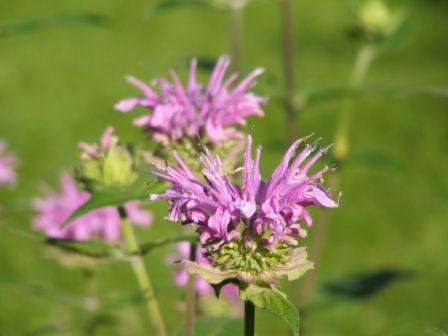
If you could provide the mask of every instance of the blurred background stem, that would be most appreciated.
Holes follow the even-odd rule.
[[[122,206],[118,208],[120,214],[121,220],[124,243],[125,243],[127,251],[130,255],[130,262],[142,292],[144,293],[144,297],[149,311],[149,317],[157,336],[166,336],[167,334],[165,326],[153,288],[142,257],[138,255],[139,247],[133,229],[128,219],[126,211]]]
[[[343,101],[342,110],[337,125],[334,142],[333,157],[334,162],[337,166],[337,170],[328,178],[328,186],[332,192],[339,192],[341,181],[341,171],[349,150],[349,138],[350,128],[353,111],[352,99],[348,98]],[[375,49],[369,45],[363,45],[359,49],[353,65],[349,84],[352,89],[357,89],[361,85],[372,62],[375,56]],[[311,253],[312,259],[315,264],[319,264],[325,242],[325,234],[327,225],[330,220],[330,212],[323,209],[320,213],[316,224],[311,247]],[[314,292],[316,279],[316,271],[309,273],[305,278],[299,292],[299,296],[302,301],[306,301]]]
[[[231,0],[230,7],[230,36],[230,48],[232,67],[236,72],[240,73],[242,69],[241,61],[242,45],[242,19],[243,14],[244,0]]]
[[[191,336],[195,333],[193,331],[194,329],[194,322],[196,310],[196,294],[195,287],[196,289],[195,282],[196,276],[189,274],[188,281],[186,289],[186,304],[184,336]],[[197,246],[196,243],[190,243],[190,254],[189,259],[192,261],[196,261],[196,250]]]
[[[292,0],[279,0],[282,31],[282,51],[283,55],[282,57],[283,71],[285,95],[284,102],[286,121],[287,140],[290,144],[297,138],[298,126],[297,128],[298,116],[300,106],[295,99],[295,92],[296,88],[295,81],[294,50],[293,10]]]

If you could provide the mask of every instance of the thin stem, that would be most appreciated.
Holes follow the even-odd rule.
[[[122,231],[125,245],[126,245],[127,251],[131,256],[130,262],[133,270],[145,299],[149,312],[149,317],[154,328],[157,336],[166,336],[167,334],[163,319],[154,292],[153,288],[142,257],[138,255],[139,247],[132,226],[130,225],[126,211],[122,206],[118,208],[120,214]]]
[[[336,192],[339,188],[341,183],[341,171],[345,160],[348,154],[349,146],[349,137],[353,108],[351,99],[346,99],[343,103],[343,109],[339,118],[336,131],[334,143],[334,161],[338,166],[338,170],[329,177],[329,189]],[[359,50],[353,66],[349,84],[354,89],[358,88],[363,81],[368,70],[375,56],[374,49],[370,46],[365,45]],[[323,209],[320,214],[316,227],[314,237],[311,248],[311,252],[313,255],[313,262],[318,263],[321,257],[324,245],[326,228],[330,219],[330,212]],[[311,295],[314,290],[316,273],[314,272],[305,278],[300,291],[300,296],[304,301]]]
[[[230,6],[230,46],[231,60],[233,69],[237,72],[241,72],[241,64],[242,42],[242,11],[244,3],[242,2],[245,0],[232,0]]]
[[[286,124],[288,142],[293,142],[297,135],[297,127],[298,115],[300,107],[294,98],[296,89],[295,84],[294,48],[293,11],[293,7],[292,0],[279,0],[282,30],[283,67],[283,71],[285,94],[285,102]]]
[[[244,301],[244,336],[254,336],[255,328],[255,309],[254,305],[251,301],[247,300],[248,301]]]
[[[194,322],[196,310],[196,302],[195,279],[195,275],[189,275],[186,291],[186,310],[185,317],[184,336],[192,336],[194,333]],[[196,247],[197,249],[196,243],[190,243],[190,254],[189,258],[192,262],[196,260]]]

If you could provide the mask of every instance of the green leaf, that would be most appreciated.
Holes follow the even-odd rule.
[[[109,20],[104,16],[100,14],[85,12],[87,13],[65,14],[60,14],[48,17],[31,19],[27,20],[4,23],[5,24],[0,25],[0,37],[2,37],[20,34],[29,33],[49,28],[54,26],[67,25],[81,25],[98,26],[107,24]]]
[[[144,255],[148,254],[149,253],[153,250],[157,248],[165,246],[169,244],[186,241],[191,242],[195,242],[198,236],[194,235],[180,235],[178,236],[170,237],[156,240],[149,242],[141,244],[139,250],[139,254]]]
[[[153,16],[167,12],[174,9],[191,6],[200,6],[210,8],[214,8],[212,0],[164,0],[158,2],[150,7],[148,12],[148,16]]]
[[[130,201],[137,200],[144,200],[148,199],[150,193],[156,193],[161,192],[166,188],[167,184],[163,182],[157,182],[152,185],[151,189],[138,187],[122,188],[108,188],[92,194],[91,198],[72,213],[63,224],[62,227],[66,227],[71,222],[77,218],[87,213],[96,209],[108,206],[120,206]]]
[[[197,262],[193,262],[188,260],[183,260],[179,263],[186,269],[189,274],[198,275],[209,283],[212,284],[219,284],[227,280],[236,278],[236,272],[227,271],[229,272],[220,270],[210,265]]]
[[[121,250],[115,246],[98,240],[80,241],[59,239],[51,238],[47,238],[45,241],[47,244],[58,248],[65,251],[85,256],[96,258],[102,258],[120,255],[122,254]]]
[[[296,307],[287,299],[286,295],[275,288],[271,287],[261,287],[253,285],[250,285],[239,292],[243,301],[251,300],[255,306],[268,312],[273,313],[285,320],[290,327],[294,336],[299,336],[299,313]]]

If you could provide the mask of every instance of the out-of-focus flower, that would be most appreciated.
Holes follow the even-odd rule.
[[[63,223],[75,210],[89,199],[90,195],[88,192],[81,190],[77,187],[73,178],[67,173],[61,174],[61,189],[60,193],[50,189],[47,192],[45,196],[34,199],[34,209],[38,212],[32,223],[35,228],[43,230],[47,236],[60,239],[69,239],[81,241],[97,238],[110,242],[114,242],[120,239],[121,235],[120,217],[116,207],[106,207],[95,210],[79,217],[64,228],[62,228]],[[141,210],[139,201],[130,201],[124,206],[127,211],[130,221],[141,226],[149,226],[152,222],[152,215],[149,211]]]
[[[80,163],[76,170],[76,176],[78,181],[82,183],[86,190],[94,191],[103,187],[118,186],[127,186],[133,183],[137,177],[137,159],[132,150],[126,146],[119,143],[118,137],[113,135],[114,129],[109,126],[103,133],[99,144],[91,144],[80,141],[79,146],[82,151]]]
[[[402,11],[392,11],[383,0],[366,0],[359,9],[357,16],[357,26],[352,31],[356,37],[358,37],[369,42],[379,42],[396,32],[403,22],[404,15]]]
[[[6,141],[0,140],[0,186],[3,185],[14,186],[17,181],[17,177],[14,168],[17,162],[16,157],[11,154],[7,152],[7,146]]]
[[[133,77],[128,77],[127,81],[142,91],[143,96],[128,98],[120,101],[115,105],[116,109],[122,112],[128,112],[138,106],[142,106],[150,110],[150,113],[138,118],[133,122],[137,126],[142,127],[149,132],[152,138],[166,144],[187,137],[193,137],[202,136],[205,141],[216,145],[225,140],[238,138],[242,138],[242,134],[233,126],[238,125],[245,125],[247,116],[254,115],[264,116],[261,107],[267,100],[249,92],[255,85],[255,78],[264,71],[260,68],[255,70],[237,84],[233,84],[237,78],[236,73],[224,80],[230,61],[228,57],[223,56],[219,59],[207,85],[202,84],[197,82],[196,75],[197,60],[192,59],[188,84],[184,87],[175,71],[171,71],[172,83],[164,78],[159,78],[154,81],[154,86],[158,88],[158,93],[148,85]]]
[[[231,302],[236,304],[240,302],[239,298],[239,294],[238,287],[233,284],[226,284],[221,290],[221,295],[227,299]],[[197,293],[201,296],[210,296],[215,295],[214,291],[211,285],[207,281],[197,276],[195,284]],[[191,246],[189,242],[182,242],[177,245],[178,257],[183,260],[188,260],[190,257],[190,246]],[[188,275],[187,271],[183,267],[176,272],[175,277],[175,284],[181,287],[186,286],[188,282]],[[196,251],[196,261],[202,263],[209,264],[208,259],[203,255],[206,253],[206,249],[202,247],[198,247]]]
[[[160,179],[168,181],[172,186],[162,195],[151,195],[152,200],[164,198],[169,200],[170,208],[169,219],[173,221],[197,225],[201,244],[208,250],[204,255],[212,266],[217,268],[247,282],[274,282],[279,277],[284,276],[288,278],[295,276],[288,273],[292,266],[306,268],[312,267],[307,260],[305,250],[297,247],[299,238],[307,235],[306,227],[312,225],[312,219],[306,208],[312,205],[322,207],[337,207],[338,203],[331,199],[329,191],[318,182],[330,168],[326,167],[313,174],[309,174],[310,169],[319,158],[327,151],[328,147],[319,149],[311,158],[307,159],[316,148],[312,145],[306,144],[303,150],[296,156],[296,151],[304,139],[297,140],[288,150],[268,181],[262,181],[259,169],[261,146],[257,150],[255,159],[252,159],[252,138],[248,136],[247,145],[242,172],[242,182],[240,186],[232,183],[229,176],[223,169],[220,158],[214,155],[204,146],[205,154],[200,158],[203,168],[203,180],[198,180],[176,153],[173,154],[180,166],[166,165],[157,165],[153,174]]]

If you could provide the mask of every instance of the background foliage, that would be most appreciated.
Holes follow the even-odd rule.
[[[0,6],[0,137],[8,140],[21,159],[19,188],[15,191],[1,189],[2,221],[0,229],[0,335],[96,335],[149,334],[144,306],[136,293],[137,287],[126,263],[100,261],[92,284],[90,271],[72,270],[62,267],[51,255],[53,250],[17,230],[28,227],[31,214],[26,199],[37,194],[42,180],[56,186],[60,170],[70,168],[77,154],[76,144],[79,139],[94,141],[107,124],[113,124],[124,139],[144,142],[144,136],[131,126],[131,116],[114,112],[112,106],[118,99],[136,92],[122,80],[124,75],[133,74],[147,80],[166,73],[169,68],[185,69],[188,58],[194,55],[210,62],[228,51],[228,18],[225,12],[198,6],[175,8],[154,14],[153,1],[104,1],[42,0],[2,2]],[[343,169],[341,207],[333,213],[322,258],[315,271],[318,283],[317,295],[303,307],[295,289],[291,287],[292,299],[303,312],[306,335],[441,335],[448,330],[448,302],[445,297],[448,268],[447,222],[448,208],[447,142],[448,46],[446,42],[448,2],[440,0],[396,0],[391,5],[406,8],[409,32],[400,44],[380,57],[368,72],[365,89],[354,96],[354,116],[351,153]],[[353,3],[333,0],[297,1],[295,17],[297,79],[303,92],[345,88],[357,46],[344,35],[353,21]],[[256,142],[264,145],[264,168],[267,175],[286,147],[282,107],[276,96],[281,87],[281,64],[278,9],[275,0],[252,3],[244,13],[243,68],[247,70],[260,65],[267,69],[256,91],[272,97],[264,119],[249,122]],[[181,289],[171,289],[173,267],[164,265],[165,254],[173,248],[166,247],[146,257],[172,335],[179,331],[182,315],[177,303],[184,297]],[[332,95],[324,94],[300,116],[299,137],[315,131],[327,143],[332,142],[336,120],[342,104],[335,90]],[[141,242],[166,237],[179,229],[163,219],[164,204],[152,205],[158,220],[149,230],[139,230]],[[257,335],[288,335],[287,327],[277,317],[262,313],[257,321]],[[103,303],[97,314],[90,313],[94,301],[83,298],[96,285]]]

